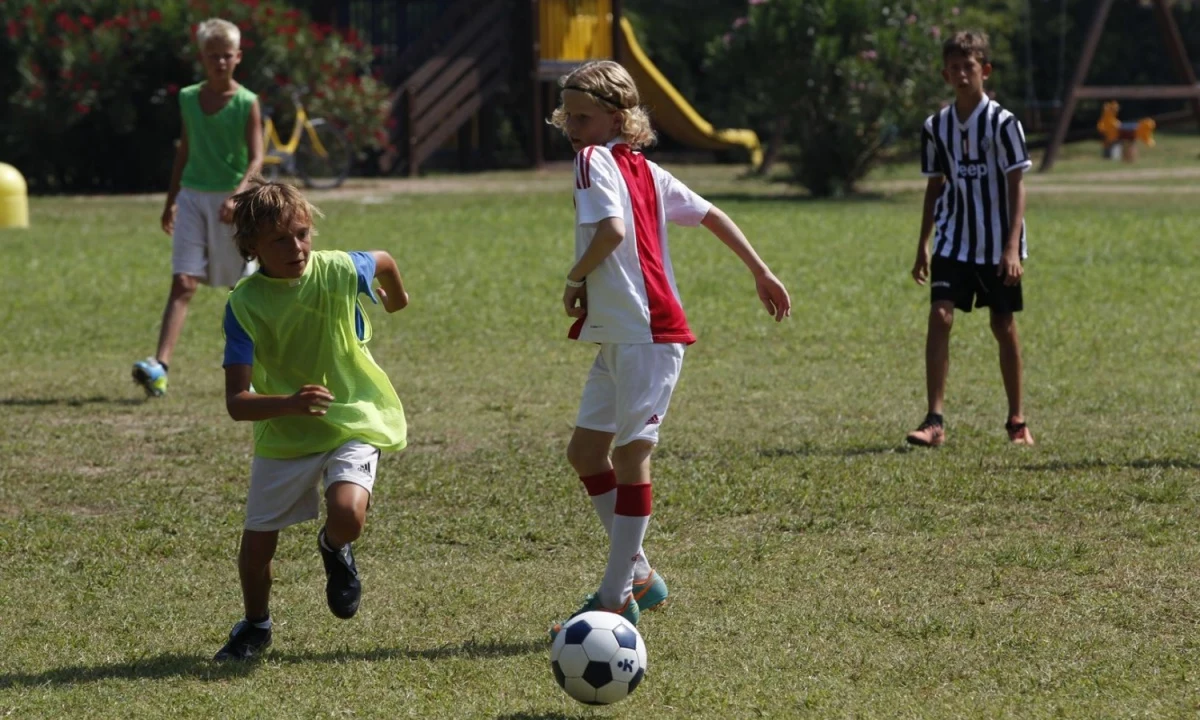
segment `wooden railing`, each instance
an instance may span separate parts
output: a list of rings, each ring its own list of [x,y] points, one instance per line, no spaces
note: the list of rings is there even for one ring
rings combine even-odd
[[[513,3],[509,0],[460,0],[443,14],[422,40],[406,50],[398,65],[403,67],[416,65],[416,58],[425,58],[399,85],[396,96],[400,135],[404,146],[400,160],[410,176],[417,174],[421,165],[479,110],[489,98],[505,90],[510,79],[513,44]]]

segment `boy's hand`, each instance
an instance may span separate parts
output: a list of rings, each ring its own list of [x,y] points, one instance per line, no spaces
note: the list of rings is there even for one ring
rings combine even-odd
[[[174,226],[176,211],[176,205],[173,203],[169,203],[164,208],[161,219],[161,224],[162,228],[167,235],[172,235]]]
[[[587,312],[587,292],[586,285],[579,287],[566,286],[563,295],[563,302],[565,311],[568,316],[575,318],[581,318],[586,316]]]
[[[1014,286],[1020,283],[1020,280],[1023,274],[1023,268],[1020,259],[1019,251],[1014,250],[1012,251],[1006,250],[1003,254],[1001,263],[998,268],[998,276],[1002,278],[1004,286]]]
[[[930,260],[928,250],[922,250],[918,254],[911,272],[912,276],[918,285],[924,285],[929,276],[930,268]]]
[[[382,287],[376,287],[375,292],[385,310],[389,313],[393,313],[406,307],[409,302],[409,297],[406,291],[401,293],[400,297],[392,299]]]
[[[768,312],[774,316],[776,322],[780,322],[785,317],[790,317],[791,301],[785,286],[769,271],[762,275],[756,276],[756,287],[759,298]]]
[[[221,204],[219,216],[221,222],[227,224],[232,224],[235,206],[232,195]]]
[[[326,414],[327,409],[334,399],[330,391],[322,385],[305,385],[290,397],[290,406],[295,414],[311,416],[322,416]]]

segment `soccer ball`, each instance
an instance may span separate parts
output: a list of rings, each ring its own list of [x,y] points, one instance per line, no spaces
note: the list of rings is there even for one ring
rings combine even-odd
[[[648,664],[644,641],[634,626],[618,614],[593,611],[580,614],[563,625],[552,646],[551,663],[555,679],[568,695],[581,702],[593,705],[606,705],[620,701],[633,692],[643,679]]]

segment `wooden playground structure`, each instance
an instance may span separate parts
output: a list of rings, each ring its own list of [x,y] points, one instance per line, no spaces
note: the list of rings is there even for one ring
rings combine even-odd
[[[640,45],[619,0],[373,0],[328,0],[312,8],[337,25],[371,28],[369,40],[382,51],[381,61],[393,86],[396,155],[388,160],[406,174],[415,175],[438,151],[456,147],[462,159],[494,138],[494,103],[502,102],[515,124],[523,129],[524,150],[530,167],[544,164],[550,131],[545,121],[557,101],[557,79],[586,61],[616,58],[631,71],[657,130],[682,146],[703,151],[732,151],[758,165],[763,155],[758,137],[752,130],[718,129],[706,121],[660,72]]]

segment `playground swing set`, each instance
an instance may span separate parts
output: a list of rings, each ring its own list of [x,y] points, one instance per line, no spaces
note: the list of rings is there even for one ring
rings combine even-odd
[[[1116,0],[1099,0],[1072,80],[1065,94],[1053,133],[1046,148],[1040,170],[1044,172],[1052,168],[1068,135],[1079,100],[1106,100],[1097,128],[1104,144],[1106,157],[1119,157],[1131,163],[1136,157],[1136,142],[1149,146],[1154,146],[1153,132],[1157,126],[1192,116],[1200,126],[1200,86],[1167,0],[1149,0],[1156,22],[1163,36],[1165,50],[1180,84],[1173,85],[1089,86],[1085,83],[1107,20]],[[1117,117],[1118,99],[1135,100],[1162,99],[1188,100],[1190,111],[1123,123]]]

